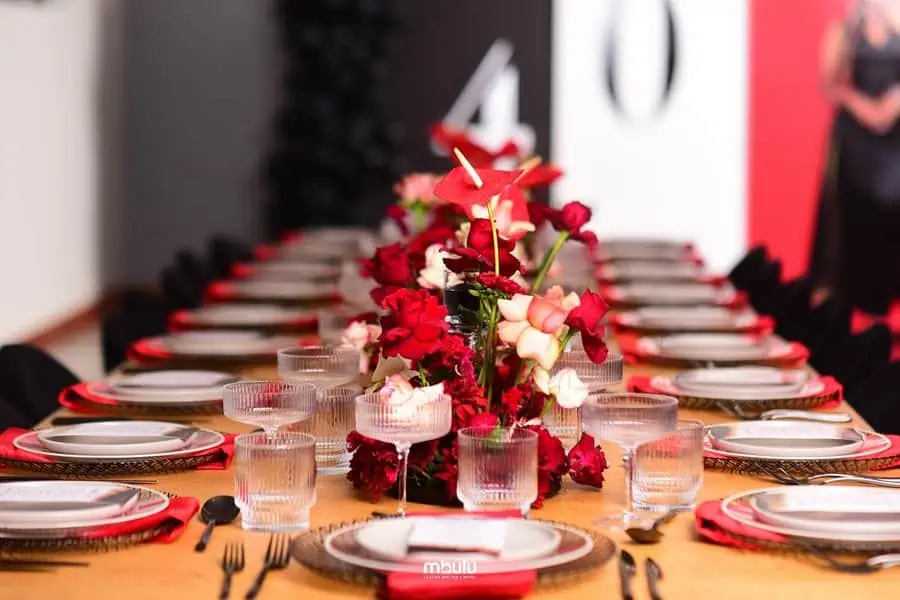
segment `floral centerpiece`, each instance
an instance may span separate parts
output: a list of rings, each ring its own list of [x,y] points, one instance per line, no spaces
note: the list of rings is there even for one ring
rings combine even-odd
[[[580,335],[584,350],[593,362],[602,363],[607,356],[602,319],[608,308],[599,295],[587,290],[580,296],[555,285],[539,294],[556,255],[567,241],[593,248],[597,238],[584,228],[591,216],[591,209],[576,201],[557,209],[527,199],[529,188],[554,181],[562,172],[533,160],[512,171],[474,165],[456,144],[452,151],[460,164],[442,177],[413,173],[397,186],[400,199],[388,215],[402,223],[411,210],[422,227],[403,241],[378,248],[373,257],[362,261],[361,273],[378,283],[371,297],[384,312],[377,327],[353,325],[347,340],[371,352],[374,381],[370,389],[394,400],[410,396],[415,389],[438,386],[453,399],[453,430],[443,438],[414,445],[409,454],[409,473],[401,473],[395,447],[352,432],[347,439],[353,455],[348,478],[356,488],[365,488],[376,500],[406,476],[411,499],[446,504],[456,503],[457,457],[456,430],[474,425],[504,428],[525,427],[538,433],[539,452],[538,496],[535,507],[558,491],[566,473],[579,483],[601,488],[606,461],[602,451],[587,434],[566,454],[562,442],[546,429],[541,419],[553,402],[571,408],[581,405],[589,392],[572,369],[550,372],[575,333]],[[522,241],[546,222],[558,232],[557,241],[528,272]],[[493,154],[475,151],[482,162]],[[428,499],[416,490],[429,492]]]

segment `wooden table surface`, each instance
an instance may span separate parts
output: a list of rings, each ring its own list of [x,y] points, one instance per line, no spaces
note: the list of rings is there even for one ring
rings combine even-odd
[[[665,574],[660,588],[666,600],[771,600],[786,599],[844,600],[851,597],[892,598],[900,585],[900,568],[869,575],[839,574],[800,557],[725,548],[700,541],[693,532],[693,514],[684,514],[667,527],[664,540],[656,546],[631,545],[624,534],[611,534],[616,543],[630,551],[639,561],[638,576],[634,581],[637,600],[649,599],[644,578],[644,557],[654,557]],[[266,535],[244,533],[238,523],[217,528],[207,551],[199,555],[192,550],[204,526],[195,519],[180,539],[170,544],[149,544],[109,553],[78,556],[92,562],[89,568],[68,568],[52,574],[1,574],[0,598],[55,600],[124,600],[195,600],[217,597],[221,576],[219,564],[226,541],[244,539],[247,547],[247,568],[233,579],[232,598],[242,598],[260,566],[267,539]],[[612,444],[603,444],[611,465],[603,491],[580,486],[568,480],[561,495],[546,502],[544,508],[531,512],[534,517],[561,521],[588,528],[600,512],[619,508],[623,501],[623,470],[617,461],[621,455]],[[271,573],[260,596],[264,598],[355,599],[374,596],[374,590],[329,581],[294,563],[285,571]],[[320,476],[317,485],[318,502],[311,512],[312,527],[343,520],[367,517],[373,510],[394,511],[395,501],[387,498],[375,505],[355,492],[343,476]],[[158,489],[203,500],[218,494],[233,494],[233,471],[190,472],[158,476]],[[620,598],[616,561],[612,561],[594,575],[575,584],[539,588],[529,597],[553,599]],[[699,500],[717,499],[738,491],[772,485],[756,478],[707,471]],[[680,416],[712,423],[729,420],[717,412],[683,410]],[[245,427],[218,416],[202,425],[235,432],[246,431]],[[626,375],[660,373],[665,370],[646,367],[626,367]]]

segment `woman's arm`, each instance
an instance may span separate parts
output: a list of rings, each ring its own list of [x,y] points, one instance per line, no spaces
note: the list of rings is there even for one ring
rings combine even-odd
[[[876,133],[884,133],[892,127],[900,114],[900,97],[895,93],[886,93],[882,98],[872,98],[853,88],[850,82],[850,45],[845,26],[839,22],[830,26],[824,37],[822,45],[820,79],[825,94],[835,104],[844,108],[853,115],[858,122]]]

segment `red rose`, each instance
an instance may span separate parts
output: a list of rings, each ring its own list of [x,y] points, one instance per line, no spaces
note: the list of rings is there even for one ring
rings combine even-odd
[[[406,210],[400,206],[395,204],[388,207],[386,212],[386,216],[395,222],[401,233],[404,237],[409,236],[410,232],[406,222]]]
[[[347,438],[348,449],[353,455],[350,462],[350,470],[347,475],[347,479],[352,482],[354,488],[365,488],[370,492],[374,500],[378,501],[382,493],[390,489],[396,481],[398,474],[398,465],[399,461],[395,447],[391,444],[370,439],[352,430]]]
[[[551,221],[554,227],[558,231],[567,231],[574,235],[578,234],[583,226],[591,219],[591,209],[577,201],[572,201],[565,205],[551,217]]]
[[[469,427],[488,428],[493,429],[499,424],[499,420],[496,414],[490,413],[479,413],[469,423]]]
[[[424,290],[400,289],[384,299],[384,307],[390,312],[381,319],[383,333],[380,339],[383,346],[384,357],[399,356],[413,360],[421,360],[427,355],[440,349],[444,338],[449,330],[449,326],[445,319],[447,312],[445,307],[439,303],[438,299]]]
[[[376,305],[383,308],[385,307],[384,303],[387,297],[388,297],[397,291],[404,288],[400,286],[380,286],[372,289],[369,294],[373,301]]]
[[[563,171],[559,168],[552,164],[546,163],[538,165],[527,171],[516,180],[516,185],[523,189],[531,189],[540,186],[549,185],[563,175]]]
[[[570,451],[568,456],[569,474],[576,483],[602,488],[604,480],[603,472],[608,466],[605,455],[600,447],[595,445],[594,437],[584,433],[580,440]]]
[[[446,257],[443,262],[447,268],[456,273],[478,270],[483,271],[494,271],[494,260],[493,237],[489,219],[476,219],[472,224],[468,235],[466,247],[462,248],[446,248],[445,250],[456,257]],[[511,253],[515,246],[515,241],[498,238],[499,269],[502,276],[509,277],[521,268],[521,262]]]
[[[566,460],[566,455],[560,440],[552,435],[542,426],[530,426],[526,428],[538,433],[538,496],[532,506],[540,509],[544,500],[567,469]]]
[[[361,274],[365,277],[370,277],[380,284],[388,286],[405,286],[414,282],[408,254],[401,244],[395,243],[377,249],[373,258],[361,261]]]
[[[471,214],[471,206],[478,205],[486,206],[492,197],[497,195],[519,175],[521,171],[506,171],[491,169],[475,169],[482,182],[482,187],[477,187],[467,172],[463,167],[456,167],[437,183],[434,190],[436,196],[445,202],[458,205],[464,208],[467,214]]]
[[[538,228],[555,215],[556,211],[548,205],[537,201],[531,201],[528,205],[529,220]]]
[[[498,275],[493,272],[483,272],[476,277],[476,281],[485,287],[497,290],[510,295],[527,293],[519,284],[509,278]]]
[[[608,349],[604,340],[605,328],[602,323],[602,319],[608,311],[609,307],[599,294],[588,290],[583,294],[579,305],[570,312],[566,320],[566,324],[580,332],[585,351],[591,361],[598,364],[604,362],[608,354]]]

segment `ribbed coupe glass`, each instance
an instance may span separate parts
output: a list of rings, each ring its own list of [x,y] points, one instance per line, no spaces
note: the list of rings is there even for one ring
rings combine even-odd
[[[443,394],[432,400],[422,402],[390,403],[376,393],[357,396],[355,403],[355,429],[362,435],[380,441],[395,444],[400,461],[399,479],[400,499],[397,513],[402,516],[406,514],[406,481],[409,450],[413,444],[440,438],[450,431],[452,419],[452,401],[449,395]]]
[[[603,363],[593,363],[583,350],[574,350],[562,354],[550,371],[551,377],[566,368],[574,369],[578,377],[588,387],[590,394],[604,392],[608,387],[622,382],[624,361],[621,355],[609,354]],[[578,408],[566,408],[554,402],[544,415],[544,424],[550,433],[561,440],[565,449],[568,450],[576,444],[581,434],[581,421]]]
[[[242,526],[247,531],[303,531],[309,528],[311,507],[316,503],[315,483],[316,479],[315,450],[315,438],[307,434],[295,432],[280,432],[272,436],[262,433],[240,435],[235,440],[235,475],[236,487],[235,502],[241,510]]]
[[[470,427],[458,430],[458,446],[459,450],[457,495],[467,511],[501,510],[514,509],[526,514],[537,496],[538,488],[538,436],[536,432],[525,429],[499,429],[488,427]]]
[[[282,349],[277,352],[278,376],[287,381],[311,383],[318,388],[334,388],[352,382],[359,374],[361,358],[361,353],[357,349],[331,346],[307,346]]]
[[[616,529],[629,527],[634,519],[634,507],[632,497],[633,475],[633,460],[635,448],[643,443],[660,438],[676,429],[678,400],[674,397],[659,395],[628,393],[592,394],[581,407],[583,429],[589,433],[597,440],[604,440],[616,443],[624,449],[623,459],[626,475],[626,509],[615,514],[606,516],[595,522],[601,526]]]
[[[244,381],[228,384],[223,387],[223,412],[227,418],[263,428],[268,436],[274,436],[280,426],[298,423],[312,416],[316,409],[315,387],[310,384],[263,380],[261,381]]]

